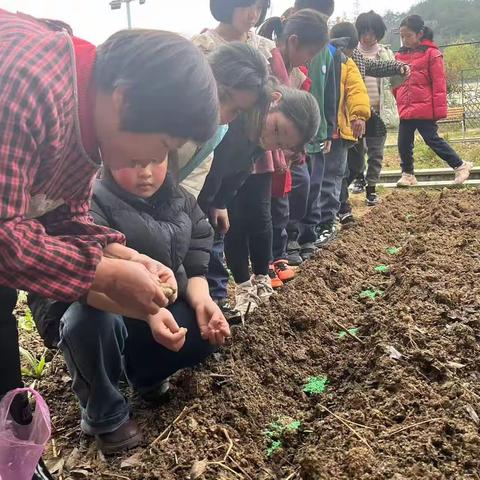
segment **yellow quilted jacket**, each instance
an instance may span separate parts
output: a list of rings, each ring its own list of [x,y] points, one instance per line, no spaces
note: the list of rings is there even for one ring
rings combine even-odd
[[[338,132],[341,139],[356,142],[357,140],[353,135],[351,127],[351,122],[358,119],[368,121],[371,115],[371,107],[367,89],[363,79],[357,66],[351,58],[346,58],[342,63],[339,95],[338,126]]]

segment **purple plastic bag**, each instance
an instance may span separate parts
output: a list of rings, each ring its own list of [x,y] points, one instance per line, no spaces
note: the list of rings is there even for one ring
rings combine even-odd
[[[43,453],[46,444],[50,438],[51,428],[49,409],[40,394],[31,388],[20,388],[7,393],[0,403],[0,480],[31,480],[36,467]],[[35,399],[36,405],[32,421],[29,425],[21,425],[15,422],[9,413],[11,404],[16,395],[29,392]]]

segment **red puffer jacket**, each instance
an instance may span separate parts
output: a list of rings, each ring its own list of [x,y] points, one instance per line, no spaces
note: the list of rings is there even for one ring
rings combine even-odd
[[[425,40],[415,49],[402,48],[395,56],[398,61],[408,64],[411,69],[411,75],[403,84],[394,90],[400,117],[403,120],[415,119],[420,120],[439,120],[447,117],[447,93],[446,80],[443,56],[436,44],[430,41]]]

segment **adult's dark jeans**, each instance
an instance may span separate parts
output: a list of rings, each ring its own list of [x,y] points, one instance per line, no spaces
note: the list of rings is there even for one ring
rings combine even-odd
[[[129,419],[129,408],[126,400],[119,389],[119,383],[124,373],[134,388],[141,393],[147,393],[178,370],[196,365],[215,351],[215,347],[202,339],[200,333],[195,313],[185,301],[179,301],[168,308],[179,325],[188,329],[185,345],[179,352],[173,352],[163,347],[155,341],[147,324],[143,321],[127,319],[121,316],[105,312],[77,303],[72,304],[61,319],[59,347],[62,351],[72,379],[72,387],[80,403],[82,416],[81,423],[82,430],[89,435],[93,435],[113,432]]]
[[[414,174],[414,158],[413,154],[415,137],[415,132],[418,131],[423,138],[426,144],[442,159],[453,169],[461,166],[463,162],[459,156],[451,146],[442,138],[438,135],[438,126],[436,122],[432,120],[400,120],[398,140],[398,147],[401,160],[402,173]]]
[[[227,263],[236,283],[240,284],[249,280],[249,258],[254,275],[267,275],[272,249],[272,234],[271,199],[272,173],[252,174],[239,191],[237,195],[228,208],[230,223],[230,229],[225,237],[225,255]]]

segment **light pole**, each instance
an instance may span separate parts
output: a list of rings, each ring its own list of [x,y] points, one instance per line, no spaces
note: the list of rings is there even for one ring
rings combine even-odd
[[[121,9],[122,3],[126,3],[128,29],[132,29],[131,12],[130,7],[130,3],[134,1],[135,0],[111,0],[110,2],[110,6],[112,10],[117,10]],[[145,4],[146,0],[139,0],[139,4],[141,5]]]

